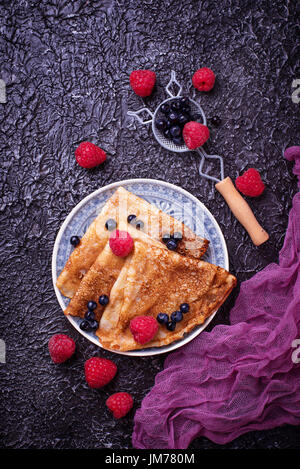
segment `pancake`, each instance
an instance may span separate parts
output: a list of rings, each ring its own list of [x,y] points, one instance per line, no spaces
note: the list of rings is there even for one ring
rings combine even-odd
[[[64,296],[72,298],[78,289],[82,280],[105,247],[109,238],[109,231],[105,228],[105,224],[108,219],[115,219],[118,229],[127,231],[129,226],[127,219],[128,215],[134,215],[143,222],[144,226],[140,229],[154,239],[159,241],[163,246],[162,238],[165,233],[172,235],[177,232],[182,233],[182,240],[177,243],[177,252],[185,256],[200,259],[206,251],[210,241],[198,236],[184,224],[160,210],[145,200],[129,192],[121,186],[115,192],[108,200],[97,217],[91,224],[82,238],[78,246],[74,249],[64,267],[57,280],[56,285]]]

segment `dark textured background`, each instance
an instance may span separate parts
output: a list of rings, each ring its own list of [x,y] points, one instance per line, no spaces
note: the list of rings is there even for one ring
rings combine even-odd
[[[0,1],[1,22],[0,77],[7,82],[7,104],[0,104],[0,172],[1,315],[0,336],[7,345],[7,363],[0,364],[1,448],[130,448],[134,412],[122,420],[114,421],[104,403],[109,394],[122,390],[133,394],[136,409],[154,382],[155,375],[162,369],[164,357],[144,358],[127,358],[102,351],[79,335],[64,317],[57,303],[51,281],[51,255],[57,231],[68,213],[81,199],[96,189],[109,183],[127,178],[146,177],[166,180],[184,188],[204,202],[217,219],[227,240],[232,271],[241,283],[272,261],[276,261],[283,242],[293,195],[297,189],[291,166],[282,156],[285,148],[299,143],[299,106],[291,101],[292,79],[300,78],[297,15],[296,1],[194,1],[166,0],[74,1],[56,0],[32,1]],[[188,95],[200,100],[209,118],[217,114],[223,121],[219,128],[213,128],[207,150],[225,156],[225,174],[233,178],[250,166],[259,169],[267,187],[262,197],[251,202],[254,212],[271,236],[270,242],[256,249],[241,227],[231,215],[211,183],[197,176],[198,157],[196,153],[172,154],[157,145],[149,127],[143,127],[126,116],[127,109],[140,109],[143,101],[130,90],[128,78],[131,71],[138,68],[151,68],[157,72],[157,85],[153,96],[144,101],[153,110],[166,96],[164,90],[173,68]],[[267,431],[248,433],[224,447],[229,448],[300,448],[300,427],[288,426]],[[120,369],[117,377],[104,390],[89,390],[84,380],[83,366],[86,359],[96,354],[114,359]],[[80,168],[74,160],[74,150],[83,139],[100,145],[109,154],[106,164],[90,171]],[[76,340],[77,352],[70,362],[57,366],[49,358],[47,344],[51,334],[65,332]],[[191,86],[192,72],[204,65],[212,67],[218,78],[213,92],[202,94]],[[237,288],[211,325],[228,322],[230,309],[238,292]],[[219,447],[206,439],[196,439],[191,445],[192,449]]]

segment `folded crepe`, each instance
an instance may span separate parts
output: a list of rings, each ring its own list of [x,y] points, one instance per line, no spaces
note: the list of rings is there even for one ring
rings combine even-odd
[[[106,246],[110,232],[105,228],[105,224],[108,219],[115,219],[118,229],[127,231],[129,225],[127,219],[128,215],[136,215],[144,224],[142,231],[158,241],[163,245],[162,240],[162,236],[166,233],[173,235],[176,231],[182,233],[182,240],[178,242],[176,251],[185,256],[189,256],[197,259],[201,258],[208,248],[209,241],[203,238],[198,236],[184,224],[165,213],[143,199],[129,192],[121,186],[115,192],[106,203],[97,217],[91,224],[81,240],[79,245],[73,250],[63,270],[57,280],[56,285],[64,296],[72,298],[78,289],[82,280]]]
[[[92,300],[97,302],[100,295],[105,294],[109,297],[109,304],[105,307],[98,305],[95,311],[96,317],[99,322],[99,328],[96,333],[102,346],[110,350],[125,351],[165,345],[179,339],[185,334],[201,323],[220,307],[236,284],[236,279],[224,269],[203,261],[181,255],[168,250],[165,245],[147,235],[129,226],[128,231],[134,240],[134,250],[125,258],[120,258],[114,255],[107,242],[103,250],[82,280],[78,289],[64,313],[83,317],[87,309],[87,302]],[[183,315],[182,321],[178,322],[174,331],[168,331],[164,325],[159,325],[159,330],[153,340],[143,345],[138,344],[134,339],[129,328],[130,320],[139,315],[149,315],[155,318],[162,312],[170,315],[174,311],[178,310],[181,303],[189,303],[190,311]]]

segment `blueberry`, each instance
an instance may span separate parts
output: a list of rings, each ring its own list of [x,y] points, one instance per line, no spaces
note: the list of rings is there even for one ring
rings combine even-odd
[[[92,330],[97,330],[99,326],[98,322],[96,320],[92,320],[91,322],[90,320],[90,326]]]
[[[185,114],[180,114],[178,117],[178,123],[181,125],[185,125],[188,121],[189,123],[189,119],[187,115]]]
[[[169,316],[167,314],[163,313],[159,313],[156,318],[159,323],[162,324],[167,324],[169,321]]]
[[[166,244],[167,244],[167,242],[171,239],[171,235],[166,233],[164,234],[163,234],[162,238],[162,242]]]
[[[127,217],[127,222],[130,223],[135,219],[136,219],[136,215],[132,214]]]
[[[101,295],[99,298],[99,304],[103,306],[105,306],[109,303],[109,299],[107,295]]]
[[[88,310],[85,314],[84,316],[86,320],[90,321],[95,319],[95,315],[94,311]]]
[[[170,127],[170,133],[172,137],[179,137],[181,133],[181,128],[177,125]]]
[[[184,144],[184,141],[182,137],[180,136],[178,137],[174,137],[172,140],[175,145],[179,145],[179,146]]]
[[[171,105],[171,109],[175,111],[177,111],[181,109],[181,103],[179,99],[174,100],[176,101],[172,101]]]
[[[175,322],[180,322],[183,318],[183,313],[180,311],[174,311],[171,315],[171,321],[177,323]]]
[[[80,238],[77,236],[73,236],[70,238],[70,242],[73,247],[76,247],[80,242]]]
[[[163,119],[157,119],[155,122],[155,127],[156,125],[157,129],[162,130],[165,128],[166,128],[166,121]]]
[[[221,124],[221,120],[220,117],[216,116],[213,116],[210,120],[211,124],[217,127]]]
[[[138,220],[135,221],[135,228],[139,230],[142,229],[143,229],[144,225],[144,222],[143,221],[138,219]]]
[[[166,121],[166,129],[170,129],[171,126],[172,128],[173,123],[168,119]]]
[[[173,123],[177,122],[178,117],[178,113],[174,111],[171,111],[168,115],[168,120]]]
[[[186,313],[190,311],[189,310],[190,308],[188,303],[182,303],[180,306],[180,310],[182,313]]]
[[[170,239],[166,244],[166,245],[168,249],[173,251],[176,250],[177,246],[177,244],[175,240],[174,239]]]
[[[170,108],[168,104],[166,103],[164,104],[162,104],[160,108],[160,110],[163,114],[167,114],[169,112]]]
[[[166,324],[166,328],[170,331],[174,331],[176,327],[176,323],[172,321],[170,321]]]
[[[83,319],[80,324],[80,326],[79,326],[81,330],[86,331],[90,331],[91,329],[90,322],[88,320],[84,319]]]
[[[182,236],[183,237],[181,232],[174,232],[173,236],[171,237],[174,239],[178,241],[182,240]]]
[[[92,311],[96,309],[97,305],[98,304],[94,301],[89,301],[87,304],[87,306],[88,310]]]
[[[186,111],[189,112],[190,110],[190,106],[187,102],[186,104],[182,105],[182,111]]]
[[[105,228],[109,231],[112,231],[116,229],[117,225],[116,221],[113,219],[108,219],[105,224]]]
[[[170,129],[168,128],[164,130],[163,133],[166,138],[170,138],[171,134],[170,136]]]
[[[189,104],[189,98],[185,97],[181,97],[180,100],[181,106]]]

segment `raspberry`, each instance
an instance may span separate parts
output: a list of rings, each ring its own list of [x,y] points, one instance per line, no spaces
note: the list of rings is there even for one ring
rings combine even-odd
[[[75,341],[68,336],[64,334],[56,334],[49,339],[48,346],[50,355],[54,363],[60,363],[64,362],[72,356],[75,351]]]
[[[250,168],[242,175],[237,178],[235,182],[237,189],[242,193],[247,196],[254,197],[261,195],[265,188],[265,186],[261,179],[259,172],[255,168]]]
[[[90,142],[83,142],[76,148],[75,155],[77,163],[84,168],[92,168],[102,163],[106,160],[106,153],[100,148]]]
[[[130,321],[130,330],[133,335],[135,341],[142,345],[152,340],[156,334],[158,330],[158,324],[155,318],[151,316],[138,316]]]
[[[118,419],[124,416],[130,411],[133,406],[133,399],[131,395],[125,392],[120,392],[112,395],[106,400],[106,404],[109,409],[113,412],[113,416],[117,419]]]
[[[134,243],[132,238],[129,233],[125,231],[124,231],[117,230],[113,231],[109,239],[109,245],[112,251],[116,256],[121,257],[126,257],[132,250],[134,246]]]
[[[182,132],[185,143],[189,149],[193,150],[203,145],[208,139],[210,135],[209,129],[204,125],[194,121],[189,121],[191,122],[186,123],[184,127]]]
[[[131,72],[130,77],[130,84],[133,90],[138,96],[145,97],[149,96],[152,92],[155,84],[156,76],[155,72],[148,70],[137,70]]]
[[[92,357],[86,361],[84,366],[85,370],[85,374],[86,380],[88,384],[91,388],[99,388],[109,383],[115,376],[117,371],[117,367],[113,361],[104,358],[96,357]]]
[[[214,72],[210,69],[206,67],[205,67],[198,69],[194,74],[192,78],[192,82],[195,88],[199,90],[200,91],[204,91],[206,92],[211,90],[214,86],[215,80],[215,76]]]

